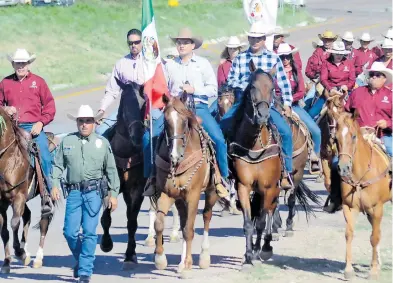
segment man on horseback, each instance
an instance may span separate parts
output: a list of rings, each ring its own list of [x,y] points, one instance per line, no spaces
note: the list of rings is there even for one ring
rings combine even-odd
[[[274,33],[273,50],[277,55],[277,51],[280,45],[287,42],[283,39],[289,37],[289,32],[284,30],[281,26],[276,26]],[[301,59],[300,54],[299,52],[295,52],[293,56],[293,59],[295,63],[298,70],[301,71],[302,69],[302,63]],[[292,45],[288,45],[290,46],[292,50],[296,48]]]
[[[203,127],[214,142],[217,158],[219,168],[222,178],[227,178],[229,174],[228,170],[227,149],[223,135],[217,123],[209,111],[208,106],[208,99],[217,96],[217,81],[211,64],[204,58],[195,55],[193,51],[199,48],[202,44],[203,40],[193,35],[190,29],[184,28],[180,30],[178,37],[171,38],[176,46],[180,56],[168,62],[165,65],[165,71],[167,79],[169,92],[173,96],[178,96],[185,92],[193,97],[195,101],[196,115],[201,118]],[[153,165],[151,172],[148,172],[150,176],[149,188],[145,191],[144,196],[153,196],[156,192],[156,186],[155,169]],[[163,130],[163,125],[164,117],[162,116],[153,122],[154,136],[160,135]],[[220,182],[216,186],[217,192],[220,197],[225,197],[229,194],[227,190]],[[144,139],[150,141],[148,131]]]
[[[236,97],[242,97],[243,92],[247,86],[249,78],[251,74],[249,67],[249,62],[252,59],[257,69],[259,68],[266,72],[268,72],[275,67],[277,71],[276,75],[277,83],[281,90],[283,103],[284,114],[289,117],[291,116],[292,96],[291,85],[285,73],[282,62],[276,54],[266,49],[265,42],[267,33],[264,27],[260,22],[252,23],[250,30],[247,34],[250,48],[246,51],[237,56],[233,62],[228,79],[228,85],[235,90]],[[293,183],[291,175],[292,171],[292,158],[293,150],[291,129],[284,118],[281,115],[273,106],[270,112],[270,117],[271,121],[277,128],[283,140],[282,148],[284,155],[285,167],[284,176],[281,184],[283,189],[289,189],[293,188]],[[235,124],[238,110],[242,111],[239,106],[243,105],[239,99],[224,116],[220,123],[221,128],[223,132],[231,140],[233,140]]]
[[[29,133],[37,144],[39,148],[42,170],[45,177],[46,187],[49,193],[51,190],[51,167],[52,157],[49,150],[47,137],[43,131],[43,127],[49,124],[54,118],[56,110],[54,99],[44,79],[32,73],[29,68],[31,63],[35,61],[36,56],[30,54],[24,49],[17,49],[13,56],[8,56],[8,60],[11,62],[15,72],[11,75],[3,79],[0,83],[0,104],[13,119],[17,122],[19,127]],[[51,205],[46,199],[42,209],[43,214],[51,211]],[[44,192],[41,192],[41,197],[43,197]]]

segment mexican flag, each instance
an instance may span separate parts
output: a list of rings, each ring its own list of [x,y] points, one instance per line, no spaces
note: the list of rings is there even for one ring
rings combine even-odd
[[[167,82],[163,70],[159,48],[158,40],[153,9],[152,0],[142,0],[142,44],[143,66],[145,80],[144,91],[145,95],[149,98],[152,108],[161,108],[164,106],[162,102],[162,96],[168,93]]]

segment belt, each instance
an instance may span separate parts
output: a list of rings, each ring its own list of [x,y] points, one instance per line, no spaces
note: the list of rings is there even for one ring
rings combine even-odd
[[[100,183],[102,179],[96,179],[94,180],[82,181],[78,183],[73,184],[69,184],[67,185],[67,189],[71,191],[72,190],[77,190],[83,193],[87,193],[95,190],[99,190],[100,188]]]

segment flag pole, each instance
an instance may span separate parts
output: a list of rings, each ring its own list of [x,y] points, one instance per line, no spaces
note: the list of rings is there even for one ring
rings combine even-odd
[[[150,143],[151,159],[151,164],[153,167],[153,154],[154,156],[153,147],[153,130],[152,113],[152,102],[150,98],[149,100],[149,112],[150,128]]]

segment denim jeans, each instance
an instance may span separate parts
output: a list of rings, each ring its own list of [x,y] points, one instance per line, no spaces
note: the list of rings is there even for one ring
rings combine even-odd
[[[63,232],[69,247],[75,259],[79,264],[79,268],[78,272],[79,276],[91,276],[93,272],[95,258],[95,254],[97,242],[97,236],[96,229],[97,229],[102,201],[98,191],[94,191],[84,194],[77,190],[71,190],[67,198],[64,225]],[[79,233],[81,226],[83,231],[81,236]]]
[[[297,105],[293,105],[293,109],[295,113],[297,113],[300,118],[306,125],[311,134],[312,139],[314,144],[314,152],[318,155],[319,155],[321,146],[321,131],[319,127],[316,123],[307,112],[307,111]]]
[[[196,115],[202,119],[202,126],[206,131],[214,142],[215,150],[217,155],[217,159],[220,172],[223,177],[227,177],[229,175],[228,168],[227,153],[227,149],[224,137],[216,121],[210,113],[209,110],[208,105],[199,102],[196,106]],[[150,177],[152,168],[151,163],[150,138],[150,132],[146,131],[143,138],[144,169],[144,177]],[[153,150],[155,147],[157,139],[163,130],[164,117],[162,116],[153,122]]]
[[[307,112],[311,107],[311,105],[314,99],[316,92],[316,85],[314,84],[312,84],[312,86],[305,96],[304,98],[304,102],[305,104],[304,108]]]
[[[119,109],[116,109],[105,119],[103,121],[100,125],[96,127],[95,132],[97,134],[103,136],[104,133],[115,124],[117,120],[118,110]]]
[[[382,140],[386,148],[386,150],[390,157],[392,157],[392,141],[393,143],[392,135],[384,135],[382,138]]]
[[[323,95],[321,96],[320,96],[312,107],[308,110],[308,114],[315,120],[318,116],[323,108],[324,105],[326,101],[326,99]]]
[[[33,139],[37,144],[39,148],[41,160],[42,162],[42,170],[44,174],[46,179],[47,189],[50,192],[52,188],[51,180],[52,170],[52,161],[53,157],[49,151],[48,142],[48,140],[44,131],[42,130],[38,136],[33,137]],[[34,124],[32,123],[20,123],[19,127],[29,132],[30,132]]]

